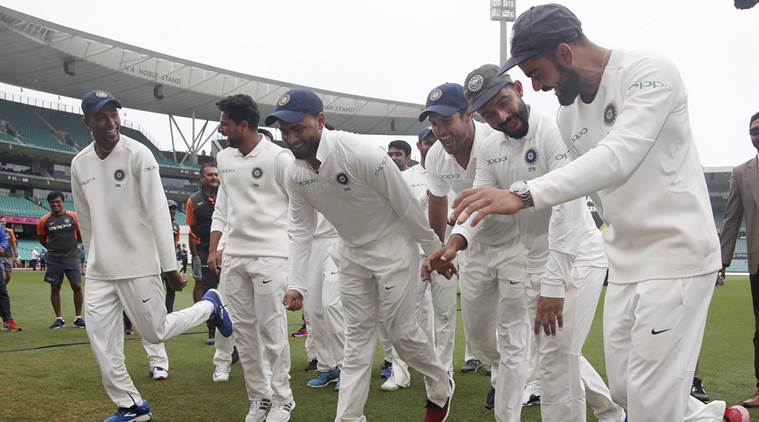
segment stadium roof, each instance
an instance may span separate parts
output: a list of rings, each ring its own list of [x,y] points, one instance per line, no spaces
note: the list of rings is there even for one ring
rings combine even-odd
[[[114,93],[125,107],[178,116],[191,117],[214,121],[218,119],[218,110],[214,104],[217,99],[230,94],[243,93],[250,95],[258,102],[262,115],[270,114],[281,94],[298,85],[235,72],[158,53],[59,25],[0,6],[0,82],[75,98],[79,98],[92,89],[105,89]],[[423,125],[416,118],[423,108],[420,104],[406,103],[310,88],[322,98],[329,122],[337,128],[365,134],[416,135]]]

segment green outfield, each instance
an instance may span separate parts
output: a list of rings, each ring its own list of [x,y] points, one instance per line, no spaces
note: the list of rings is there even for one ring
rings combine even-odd
[[[47,283],[42,283],[42,273],[16,273],[9,287],[15,320],[23,328],[22,332],[0,332],[0,421],[97,421],[114,412],[114,406],[101,388],[99,373],[84,330],[73,328],[73,306],[70,289],[64,285],[63,300],[67,328],[53,331],[46,328],[53,318]],[[169,381],[156,382],[149,379],[147,359],[137,336],[130,336],[125,347],[128,365],[133,379],[143,395],[150,402],[155,421],[242,421],[249,407],[239,365],[234,365],[230,383],[216,384],[211,381],[213,347],[205,345],[204,325],[189,333],[172,340],[166,345],[171,362]],[[749,397],[754,391],[752,347],[753,318],[747,277],[730,277],[726,286],[717,290],[712,304],[702,353],[701,374],[710,397],[736,404]],[[380,390],[381,380],[376,376],[381,359],[377,353],[371,389],[365,412],[369,421],[418,421],[423,418],[425,398],[422,378],[414,372],[411,387],[391,394]],[[311,375],[302,370],[306,362],[303,338],[291,338],[292,358],[292,387],[297,405],[292,417],[293,421],[333,421],[337,397],[333,389],[311,389],[304,385]],[[452,421],[487,421],[495,418],[481,406],[490,383],[483,373],[462,375],[458,371],[463,359],[463,333],[459,316],[455,357],[457,387],[452,407]],[[601,330],[601,306],[584,350],[586,356],[604,377]],[[189,288],[177,295],[177,308],[183,308],[192,302]],[[523,412],[523,421],[539,421],[539,408],[530,408]],[[290,313],[291,328],[296,329],[301,313]],[[595,420],[590,411],[588,420]]]

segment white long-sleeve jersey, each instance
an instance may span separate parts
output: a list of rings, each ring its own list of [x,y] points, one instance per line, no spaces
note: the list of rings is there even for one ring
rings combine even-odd
[[[323,129],[316,157],[321,164],[317,172],[304,160],[296,160],[287,173],[287,187],[290,201],[289,214],[289,229],[290,269],[288,278],[289,288],[305,293],[306,287],[303,269],[307,268],[314,232],[317,222],[315,210],[322,214],[336,229],[343,244],[349,247],[359,248],[369,246],[374,242],[387,236],[409,236],[421,245],[427,254],[440,247],[441,243],[429,226],[423,210],[402,178],[401,173],[383,150],[373,146],[359,135],[340,131],[331,131]]]
[[[463,191],[472,187],[475,180],[477,152],[481,145],[494,131],[490,126],[474,121],[475,132],[469,161],[466,168],[461,167],[454,156],[446,152],[439,141],[435,143],[428,152],[426,162],[429,192],[433,195],[440,197],[447,196],[451,191],[458,195]],[[514,216],[497,215],[480,222],[484,227],[479,230],[474,240],[484,244],[494,246],[514,241],[517,237],[517,230]]]
[[[224,253],[231,256],[246,256],[287,258],[287,219],[288,199],[285,186],[286,169],[293,161],[292,153],[262,137],[255,148],[245,156],[236,148],[227,148],[217,154],[216,158],[220,177],[220,182],[210,230],[225,233]]]
[[[593,101],[587,105],[578,98],[571,106],[559,108],[558,126],[572,154],[579,157],[560,169],[527,182],[537,209],[545,208],[596,192],[601,200],[601,209],[608,228],[605,238],[610,271],[609,282],[628,283],[654,279],[670,279],[696,276],[718,271],[721,265],[720,247],[701,165],[689,121],[686,89],[674,64],[667,59],[646,53],[631,51],[613,51],[606,67],[597,93]]]
[[[122,136],[110,154],[102,160],[98,157],[92,143],[79,152],[71,161],[71,187],[79,220],[80,230],[88,259],[87,278],[102,280],[128,279],[155,275],[161,272],[177,270],[171,219],[156,160],[148,148],[138,142]]]
[[[515,214],[519,238],[527,253],[527,272],[532,273],[545,273],[541,286],[541,295],[548,297],[563,297],[566,283],[572,281],[572,268],[584,266],[605,268],[607,264],[600,232],[596,227],[584,199],[576,199],[556,206]],[[522,139],[513,139],[500,132],[495,132],[481,143],[477,151],[474,187],[496,187],[507,190],[516,181],[533,179],[565,165],[569,162],[568,152],[554,121],[532,109],[528,121],[528,132]],[[468,221],[453,228],[453,233],[462,235],[470,242],[483,228],[482,222],[473,228]]]

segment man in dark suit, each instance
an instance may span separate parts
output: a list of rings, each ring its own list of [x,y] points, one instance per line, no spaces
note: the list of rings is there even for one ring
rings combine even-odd
[[[725,269],[729,266],[732,259],[742,220],[745,215],[748,258],[748,266],[755,320],[754,347],[754,365],[757,382],[757,392],[750,398],[742,403],[746,407],[759,407],[759,164],[757,155],[746,162],[734,168],[732,172],[730,191],[728,196],[722,228],[720,236],[723,265],[717,280],[720,284],[724,281]],[[759,151],[759,112],[750,117],[750,135],[753,146]]]

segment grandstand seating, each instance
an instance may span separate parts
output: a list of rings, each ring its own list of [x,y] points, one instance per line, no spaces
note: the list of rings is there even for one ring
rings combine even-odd
[[[24,198],[8,196],[0,196],[0,211],[5,215],[23,217],[40,217],[45,214],[47,210]]]
[[[177,212],[174,219],[175,222],[180,225],[185,225],[186,217],[187,216],[183,213],[179,211],[177,211]]]
[[[17,242],[17,247],[20,259],[27,260],[31,259],[32,250],[36,247],[40,252],[43,248],[38,240],[18,239]]]
[[[5,100],[0,100],[0,118],[9,122],[18,130],[20,140],[27,144],[46,149],[70,153],[75,153],[76,149],[71,146],[62,143],[58,141],[52,132],[34,112],[43,109],[23,104]]]

